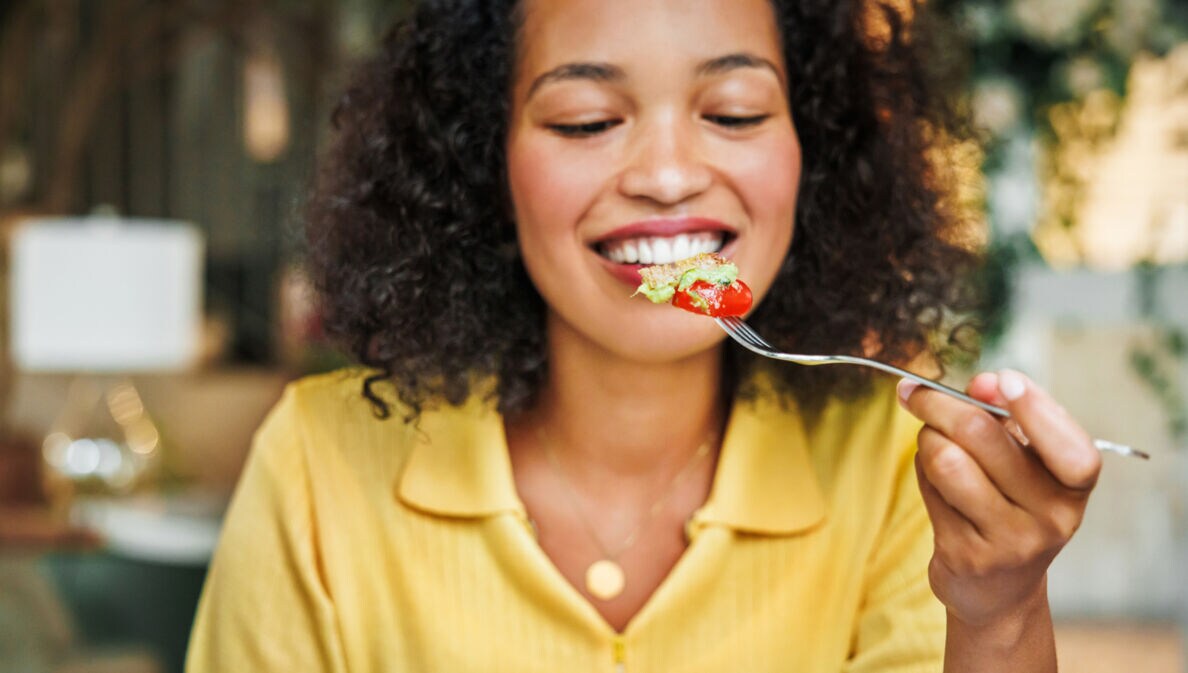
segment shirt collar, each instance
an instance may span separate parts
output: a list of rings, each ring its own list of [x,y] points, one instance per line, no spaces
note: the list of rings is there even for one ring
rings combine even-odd
[[[787,408],[780,408],[781,401],[768,394],[753,400],[736,403],[726,430],[713,487],[706,505],[696,513],[690,523],[690,535],[709,525],[722,525],[750,533],[770,535],[789,535],[812,528],[824,519],[826,511],[816,472],[810,457],[808,441],[799,411],[790,401]]]
[[[764,395],[757,400],[736,402],[727,428],[710,498],[689,523],[691,536],[707,526],[720,525],[756,534],[787,535],[809,529],[824,519],[826,509],[809,452],[804,426],[794,405],[781,410],[779,401]],[[409,457],[396,485],[399,499],[408,506],[437,515],[473,518],[509,512],[525,518],[525,508],[516,493],[501,416],[487,406],[474,400],[463,408],[444,408],[424,413]]]
[[[525,510],[516,492],[501,415],[479,400],[472,400],[462,408],[444,407],[423,413],[418,427],[413,430],[414,436],[412,449],[398,482],[398,497],[404,503],[414,508],[435,514],[459,517],[483,517],[505,512],[524,514]]]

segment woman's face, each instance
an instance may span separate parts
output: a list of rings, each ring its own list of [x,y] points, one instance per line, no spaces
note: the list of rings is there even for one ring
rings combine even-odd
[[[640,264],[671,261],[713,249],[734,260],[758,299],[767,292],[790,244],[801,163],[800,147],[787,104],[787,77],[770,0],[524,0],[525,21],[521,32],[507,143],[509,180],[521,250],[528,273],[550,307],[551,336],[564,330],[621,356],[645,362],[667,361],[695,354],[720,342],[724,336],[712,320],[633,296]]]

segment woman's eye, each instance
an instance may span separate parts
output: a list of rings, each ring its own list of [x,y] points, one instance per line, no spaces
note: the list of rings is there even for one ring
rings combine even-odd
[[[585,137],[597,135],[606,131],[620,124],[622,121],[615,119],[604,120],[574,124],[550,124],[549,128],[560,135],[568,137]]]
[[[771,116],[767,114],[762,114],[758,115],[744,116],[722,115],[704,115],[703,118],[710,122],[723,127],[735,129],[751,127],[759,125]]]

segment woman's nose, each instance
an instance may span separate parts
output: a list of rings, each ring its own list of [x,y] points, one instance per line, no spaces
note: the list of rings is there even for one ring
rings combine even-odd
[[[712,171],[699,150],[694,126],[670,118],[639,129],[627,162],[620,176],[620,191],[627,196],[648,199],[664,205],[678,204],[708,189],[712,181]]]

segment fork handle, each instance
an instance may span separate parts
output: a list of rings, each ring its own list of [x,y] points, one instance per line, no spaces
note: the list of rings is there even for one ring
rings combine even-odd
[[[1011,414],[1007,409],[976,399],[956,389],[936,381],[896,367],[873,361],[840,355],[838,359],[853,360],[852,364],[863,364],[909,379],[922,385],[966,402],[1004,419],[1011,419]]]
[[[1004,419],[1012,419],[1011,414],[1007,409],[981,401],[951,387],[936,381],[888,364],[868,359],[842,355],[834,357],[838,361],[872,367],[916,382],[924,386],[966,402]],[[1098,450],[1136,457],[1146,460],[1150,458],[1149,454],[1129,446],[1095,438],[1092,442]]]

